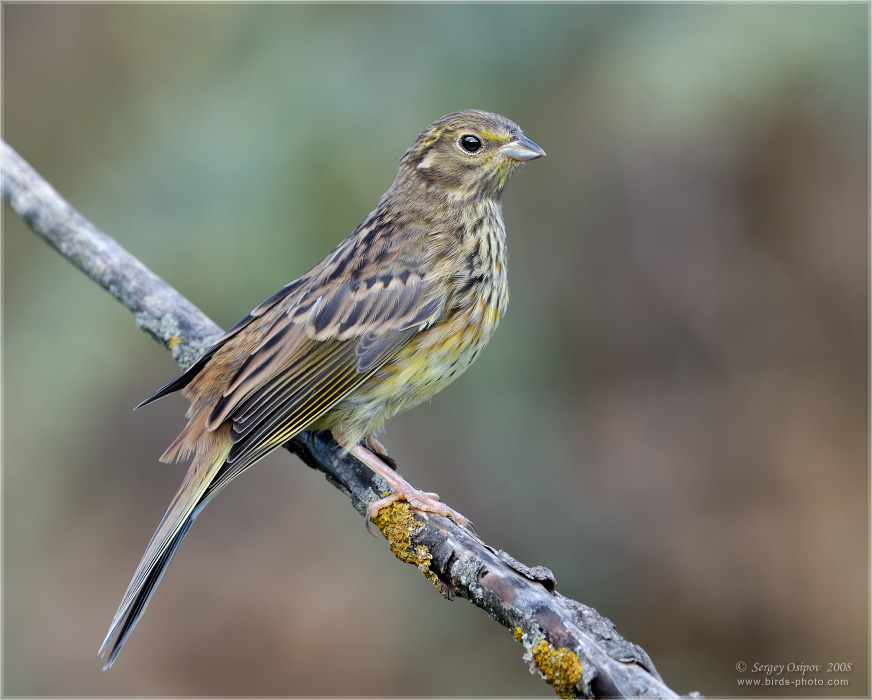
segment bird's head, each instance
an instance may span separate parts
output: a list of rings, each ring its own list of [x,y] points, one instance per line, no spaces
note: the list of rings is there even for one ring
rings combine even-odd
[[[546,155],[545,151],[525,136],[518,125],[506,118],[496,114],[475,110],[464,110],[446,115],[429,126],[416,140],[400,161],[401,174],[414,178],[420,178],[430,187],[439,188],[449,199],[466,199],[470,197],[493,197],[499,195],[512,172],[518,164]]]

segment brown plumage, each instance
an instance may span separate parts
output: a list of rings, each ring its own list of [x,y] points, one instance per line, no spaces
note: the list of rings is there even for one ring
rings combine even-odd
[[[304,276],[284,287],[230,329],[190,369],[139,405],[144,405],[179,389],[190,402],[187,426],[161,457],[162,462],[194,456],[184,481],[145,551],[99,653],[110,649],[106,667],[111,666],[148,602],[168,562],[199,511],[234,477],[303,429],[329,429],[339,444],[381,475],[396,493],[369,506],[368,518],[389,501],[404,497],[416,508],[441,513],[467,525],[467,520],[436,499],[411,487],[365,446],[388,418],[434,395],[466,369],[490,338],[508,303],[505,239],[500,198],[507,179],[518,163],[545,155],[514,123],[496,114],[467,110],[444,116],[425,130],[401,159],[398,177],[373,210],[344,242]]]

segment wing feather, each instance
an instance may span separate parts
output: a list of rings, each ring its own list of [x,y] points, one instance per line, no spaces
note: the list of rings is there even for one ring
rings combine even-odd
[[[305,367],[292,367],[281,377],[277,377],[275,381],[263,387],[246,399],[234,413],[233,419],[235,431],[239,433],[250,430],[251,426],[258,423],[280,403],[286,401],[289,396],[299,391],[307,384],[313,382],[319,375],[326,376],[329,362],[344,361],[340,353],[322,353]]]
[[[134,409],[135,410],[174,392],[184,388],[201,372],[219,349],[256,319],[262,316],[270,309],[289,297],[300,288],[303,280],[298,280],[283,287],[244,317],[220,337],[182,374],[162,387],[153,394],[138,404]]]
[[[292,306],[274,306],[263,320],[268,326],[250,355],[229,382],[228,387],[212,408],[206,426],[213,430],[229,419],[233,446],[215,483],[224,483],[266,453],[309,425],[362,383],[425,326],[437,319],[445,301],[435,294],[420,274],[405,268],[363,280],[352,280],[334,288],[316,278],[302,289]]]

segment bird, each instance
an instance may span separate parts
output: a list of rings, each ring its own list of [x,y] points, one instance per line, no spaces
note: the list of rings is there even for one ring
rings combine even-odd
[[[425,129],[400,159],[396,179],[371,211],[346,239],[306,274],[281,288],[221,336],[185,372],[139,404],[137,409],[178,390],[190,402],[186,426],[159,459],[164,462],[193,458],[185,478],[152,537],[124,595],[98,654],[106,659],[104,670],[110,668],[145,610],[169,562],[197,515],[227,483],[272,451],[304,430],[329,430],[343,452],[352,454],[386,481],[393,493],[368,505],[366,524],[384,506],[400,498],[419,510],[442,514],[467,527],[470,521],[430,494],[411,487],[394,469],[376,435],[388,418],[421,403],[449,384],[473,362],[490,339],[508,305],[506,240],[501,201],[504,185],[518,165],[545,155],[545,150],[525,136],[517,124],[498,114],[469,109],[447,114]]]

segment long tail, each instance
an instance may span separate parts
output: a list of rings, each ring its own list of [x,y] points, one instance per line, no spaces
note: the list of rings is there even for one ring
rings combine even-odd
[[[228,439],[202,458],[198,455],[191,466],[184,481],[151,539],[128,587],[99,652],[101,658],[110,650],[104,669],[111,667],[133,629],[143,614],[172,557],[197,515],[219,489],[209,488],[226,459],[232,445]]]

